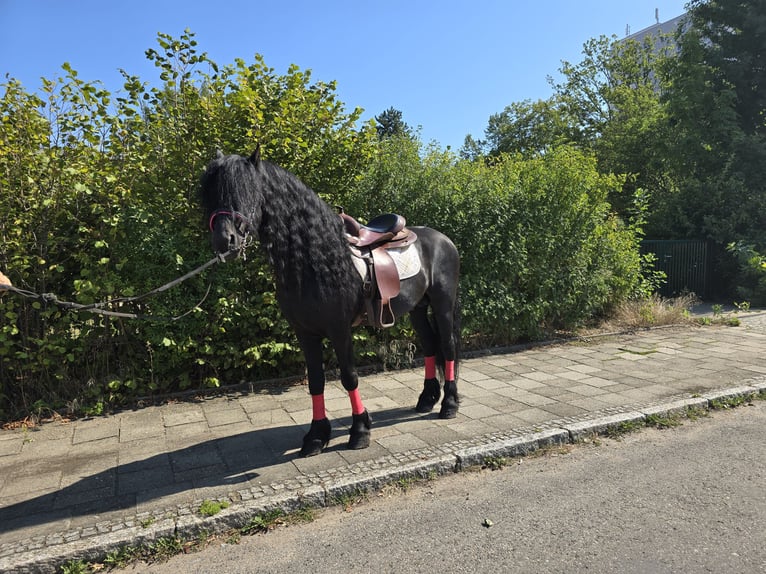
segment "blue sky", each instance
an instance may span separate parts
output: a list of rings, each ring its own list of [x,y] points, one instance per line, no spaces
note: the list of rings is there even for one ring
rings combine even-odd
[[[112,92],[122,87],[119,67],[155,85],[160,82],[154,66],[144,58],[146,49],[155,48],[158,31],[178,37],[188,28],[195,33],[200,49],[221,66],[240,58],[250,63],[256,53],[263,54],[266,64],[283,74],[291,63],[312,71],[313,80],[336,81],[338,98],[350,109],[362,107],[367,119],[390,107],[401,110],[408,125],[422,128],[421,138],[458,150],[467,134],[482,138],[489,116],[514,102],[551,96],[546,76],[557,77],[561,61],[579,62],[584,41],[602,34],[624,37],[628,26],[633,33],[655,23],[655,8],[662,22],[684,13],[685,0],[490,0],[452,1],[303,0],[147,1],[116,2],[105,0],[0,0],[0,83],[7,74],[21,81],[28,91],[37,91],[41,77],[58,78],[63,62],[69,62],[85,81],[99,80]]]

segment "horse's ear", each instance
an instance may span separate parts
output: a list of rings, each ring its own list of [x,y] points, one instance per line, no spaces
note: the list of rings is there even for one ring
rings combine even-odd
[[[261,148],[260,143],[258,143],[255,150],[248,159],[256,168],[260,166],[259,165],[261,160]]]
[[[220,159],[224,157],[224,156],[223,152],[219,149],[217,149],[216,152],[216,159]]]

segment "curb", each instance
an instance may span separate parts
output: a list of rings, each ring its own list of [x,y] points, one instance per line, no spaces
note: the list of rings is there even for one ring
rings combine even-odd
[[[63,562],[78,560],[95,561],[122,547],[148,544],[165,537],[194,537],[221,533],[244,526],[254,518],[275,510],[291,513],[306,507],[324,507],[336,504],[345,496],[377,491],[387,484],[403,479],[429,478],[459,472],[492,459],[525,456],[545,448],[579,443],[592,437],[647,423],[649,417],[682,416],[690,409],[710,410],[729,399],[752,399],[766,394],[766,374],[744,381],[744,385],[708,392],[698,397],[678,396],[655,403],[610,409],[578,419],[558,419],[537,427],[520,429],[505,433],[496,433],[389,456],[348,466],[300,476],[288,481],[241,490],[220,499],[231,504],[213,517],[203,517],[196,513],[202,501],[135,515],[121,522],[99,522],[79,530],[39,537],[0,546],[0,572],[49,573],[57,572]]]

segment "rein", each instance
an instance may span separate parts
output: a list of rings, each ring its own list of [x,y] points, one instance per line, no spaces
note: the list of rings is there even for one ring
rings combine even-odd
[[[110,311],[102,307],[119,303],[134,303],[165,291],[199,274],[213,265],[225,262],[228,257],[238,252],[238,250],[231,250],[223,254],[219,254],[210,260],[182,276],[157,288],[137,296],[115,298],[107,302],[101,302],[89,304],[82,304],[60,300],[54,293],[38,293],[18,288],[12,285],[0,284],[0,291],[6,290],[27,298],[39,300],[46,304],[54,304],[64,309],[90,312],[96,314],[125,318],[174,322],[188,315],[206,299],[212,286],[209,285],[204,297],[190,310],[180,315],[171,318],[157,317],[132,313]]]

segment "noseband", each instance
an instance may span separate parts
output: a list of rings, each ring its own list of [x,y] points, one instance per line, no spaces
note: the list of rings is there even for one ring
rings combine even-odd
[[[227,216],[232,218],[234,222],[234,226],[237,233],[242,239],[239,251],[241,257],[246,260],[245,250],[252,242],[251,232],[254,228],[252,221],[240,212],[229,210],[216,210],[211,215],[209,219],[209,230],[214,233],[215,218],[219,216]]]
[[[209,228],[212,233],[214,230],[214,222],[216,217],[221,216],[229,216],[234,220],[235,228],[238,234],[243,237],[247,237],[253,227],[251,220],[241,213],[236,211],[226,210],[216,210],[211,215],[209,219]]]

